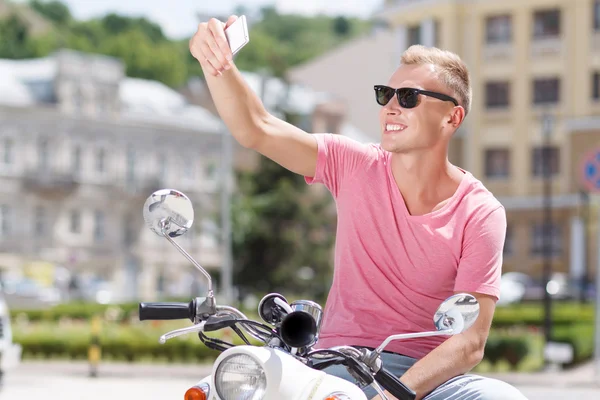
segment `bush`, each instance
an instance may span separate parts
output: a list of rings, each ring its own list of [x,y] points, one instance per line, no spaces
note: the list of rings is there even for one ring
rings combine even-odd
[[[594,324],[572,324],[574,325],[554,328],[551,337],[553,341],[570,344],[573,348],[574,355],[572,365],[588,360],[593,356],[594,350]]]
[[[170,362],[200,362],[213,361],[219,354],[203,345],[196,335],[190,335],[172,339],[165,344],[159,344],[158,336],[171,328],[161,329],[148,329],[143,323],[138,326],[111,324],[107,324],[99,338],[103,359],[109,359],[133,362],[143,360],[166,360]],[[62,359],[83,360],[87,359],[92,336],[88,325],[76,324],[59,328],[60,334],[56,334],[57,328],[55,324],[33,324],[25,329],[14,329],[14,341],[22,345],[24,358],[49,359]]]
[[[542,302],[532,304],[521,304],[504,307],[497,307],[494,317],[493,326],[498,328],[517,325],[536,326],[543,326],[544,322],[544,310]],[[594,307],[590,304],[568,303],[560,303],[554,302],[552,306],[552,319],[553,325],[560,326],[569,325],[575,323],[593,323],[594,319]]]
[[[489,338],[486,344],[484,355],[484,359],[488,361],[494,368],[502,361],[506,361],[512,370],[517,370],[522,362],[533,352],[533,335],[528,333],[514,334],[503,334],[493,333]]]

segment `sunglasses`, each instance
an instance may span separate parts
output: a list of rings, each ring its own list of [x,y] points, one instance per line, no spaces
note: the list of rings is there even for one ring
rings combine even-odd
[[[416,107],[418,104],[418,99],[420,94],[446,101],[451,101],[455,106],[459,105],[457,100],[447,95],[440,93],[418,89],[412,88],[400,88],[396,89],[382,85],[375,85],[374,87],[377,103],[382,106],[386,106],[396,93],[396,95],[400,106],[407,109]]]

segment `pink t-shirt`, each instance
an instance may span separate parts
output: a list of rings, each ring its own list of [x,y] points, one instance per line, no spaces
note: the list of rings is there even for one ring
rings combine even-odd
[[[318,347],[325,348],[340,345],[376,347],[388,336],[394,334],[434,330],[433,315],[442,301],[456,292],[476,292],[499,297],[502,258],[506,229],[506,217],[503,205],[467,170],[454,196],[442,208],[422,216],[410,215],[390,169],[390,153],[375,144],[363,144],[344,136],[331,134],[314,134],[318,142],[318,158],[315,178],[305,177],[307,184],[323,183],[331,192],[336,202],[338,216],[333,280],[325,309]],[[420,359],[449,337],[441,336],[392,342],[385,350]]]

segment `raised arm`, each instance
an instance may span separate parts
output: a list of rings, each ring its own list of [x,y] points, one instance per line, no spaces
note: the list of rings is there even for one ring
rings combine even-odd
[[[238,18],[231,15],[226,24],[214,18],[206,23],[201,23],[190,42],[190,51],[199,62],[202,68],[213,100],[220,116],[238,143],[244,147],[253,149],[291,171],[309,177],[314,176],[317,162],[317,141],[312,135],[270,114],[257,96],[247,84],[233,62],[231,52],[224,31]]]

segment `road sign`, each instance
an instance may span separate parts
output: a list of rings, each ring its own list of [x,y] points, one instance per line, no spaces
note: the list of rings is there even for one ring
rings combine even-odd
[[[586,189],[591,192],[600,193],[600,148],[598,148],[588,153],[583,157],[580,169],[582,182]]]

